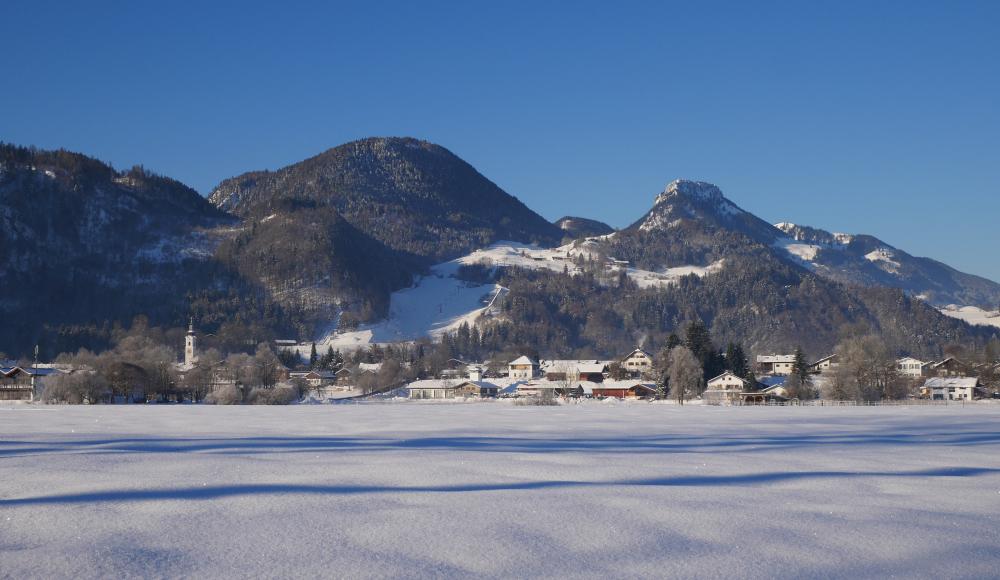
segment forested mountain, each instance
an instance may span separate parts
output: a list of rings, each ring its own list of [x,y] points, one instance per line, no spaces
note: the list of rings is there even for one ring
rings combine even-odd
[[[982,344],[993,332],[947,318],[911,295],[927,287],[938,292],[927,299],[991,297],[996,285],[924,259],[912,258],[868,236],[845,237],[787,225],[777,228],[739,208],[710,183],[677,180],[655,197],[652,209],[631,226],[617,232],[597,221],[568,217],[550,224],[442,147],[413,139],[392,138],[355,141],[278,171],[251,173],[222,182],[207,201],[185,185],[137,167],[123,172],[80,154],[0,145],[0,311],[6,323],[0,335],[0,351],[23,356],[40,339],[44,354],[103,344],[114,325],[144,314],[155,325],[182,326],[191,315],[218,345],[241,349],[270,338],[314,339],[321,330],[354,328],[387,315],[394,292],[454,270],[464,278],[437,286],[456,293],[456,284],[487,288],[495,301],[477,333],[496,347],[536,349],[554,355],[610,356],[639,343],[654,345],[693,320],[704,321],[718,343],[734,340],[757,352],[804,347],[817,354],[831,349],[842,326],[861,323],[884,335],[898,351],[934,357],[948,343]],[[525,244],[487,265],[467,255],[460,268],[429,270],[429,266],[503,240],[552,246],[569,237],[575,242],[535,255]],[[453,302],[453,296],[429,296],[430,306]],[[901,264],[893,274],[883,266],[887,259]],[[498,252],[476,253],[486,261]],[[509,289],[498,294],[492,281]]]
[[[802,263],[822,276],[851,284],[900,288],[937,306],[952,304],[975,306],[993,309],[1000,303],[1000,284],[981,277],[961,272],[943,263],[927,258],[915,257],[875,237],[868,235],[836,234],[814,228],[788,223],[780,223],[776,226],[791,239],[780,244]]]
[[[216,243],[212,231],[230,220],[195,191],[174,180],[151,173],[138,166],[122,173],[86,156],[65,151],[43,151],[0,144],[0,307],[6,324],[0,336],[0,351],[17,354],[27,352],[46,326],[62,327],[63,332],[76,325],[105,325],[107,320],[128,319],[142,312],[156,319],[181,319],[189,312],[189,292],[216,279],[209,261]]]
[[[291,315],[299,334],[306,338],[316,331],[315,322],[337,320],[345,310],[354,321],[370,321],[386,313],[390,292],[410,285],[413,275],[422,270],[415,259],[404,253],[396,252],[354,227],[332,207],[305,200],[284,199],[269,205],[271,214],[259,219],[247,218],[238,232],[224,241],[217,251],[217,259],[234,271],[265,288],[272,299]]]
[[[566,216],[556,221],[555,225],[563,231],[564,240],[568,240],[606,235],[616,231],[612,227],[602,222],[592,219],[570,216]]]
[[[559,242],[563,232],[483,176],[471,166],[441,146],[410,138],[370,138],[341,145],[311,158],[276,171],[256,171],[223,181],[210,195],[210,201],[219,208],[245,218],[264,218],[287,201],[304,202],[333,208],[356,228],[394,250],[424,259],[427,264],[453,257],[498,240],[508,240],[552,245]]]

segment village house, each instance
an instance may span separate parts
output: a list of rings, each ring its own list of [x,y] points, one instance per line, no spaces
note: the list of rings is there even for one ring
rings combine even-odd
[[[530,380],[536,378],[539,374],[539,364],[526,356],[522,356],[508,363],[508,378],[515,380]]]
[[[0,400],[7,401],[30,401],[34,399],[35,389],[35,377],[33,373],[20,367],[15,366],[0,368]]]
[[[498,385],[485,381],[466,381],[456,382],[445,380],[423,380],[414,382],[407,386],[410,399],[422,400],[427,399],[485,398],[496,397],[499,390]]]
[[[963,377],[969,375],[971,369],[969,365],[954,357],[949,357],[938,362],[934,363],[929,366],[929,374],[934,376],[943,377]]]
[[[787,398],[788,392],[785,383],[787,380],[787,376],[776,375],[772,376],[761,377],[756,386],[756,392],[767,394],[782,398]]]
[[[829,372],[833,370],[838,366],[839,366],[837,354],[832,354],[818,360],[810,365],[809,366],[808,370],[813,373],[817,373],[821,374]]]
[[[551,360],[543,361],[540,366],[541,373],[548,381],[579,381],[602,382],[607,374],[611,361],[604,361],[592,360]]]
[[[43,391],[45,379],[51,376],[70,373],[73,369],[63,368],[57,368],[57,365],[39,365],[35,368],[18,366],[0,367],[0,401],[33,401],[37,395]]]
[[[653,360],[650,354],[639,348],[636,348],[621,360],[621,365],[624,370],[630,373],[634,376],[638,376],[646,374],[652,370]]]
[[[919,378],[925,375],[928,363],[913,357],[904,357],[896,361],[896,368],[900,375],[909,378]]]
[[[362,375],[366,373],[375,374],[380,370],[382,366],[381,362],[377,363],[358,363],[358,374]]]
[[[321,370],[311,370],[309,371],[294,371],[290,373],[290,379],[302,379],[310,388],[319,388],[328,386],[334,384],[337,378],[335,373],[331,371]]]
[[[962,400],[969,401],[987,396],[986,391],[981,388],[978,378],[972,377],[935,377],[926,380],[921,390],[921,396],[934,400]]]
[[[707,381],[707,387],[702,396],[703,401],[707,404],[716,405],[728,405],[741,400],[741,394],[749,390],[750,386],[750,382],[742,378],[729,371],[727,371]]]
[[[763,375],[777,375],[786,376],[791,374],[795,363],[795,354],[783,355],[772,354],[770,355],[758,355],[756,359],[757,373]]]
[[[337,385],[342,386],[349,386],[353,384],[353,374],[351,370],[345,367],[340,369],[334,373],[335,377],[334,381]]]

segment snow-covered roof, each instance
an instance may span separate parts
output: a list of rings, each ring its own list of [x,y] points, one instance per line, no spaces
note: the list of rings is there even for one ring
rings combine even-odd
[[[773,355],[758,355],[755,360],[759,363],[795,363],[795,354],[783,355],[771,354]]]
[[[974,388],[978,386],[979,382],[978,378],[972,377],[935,377],[927,380],[924,384],[924,388]]]
[[[836,358],[839,355],[835,354],[830,354],[812,363],[810,366],[815,366],[832,359]]]
[[[759,383],[768,387],[781,386],[787,381],[787,377],[783,376],[766,376],[758,378]]]
[[[533,360],[526,356],[522,356],[510,362],[509,365],[527,365],[536,366],[536,364]]]
[[[646,356],[647,358],[651,358],[651,355],[647,352],[640,348],[637,348],[632,351],[623,357],[622,361],[623,360],[627,359],[634,355],[638,353],[640,353]]]
[[[549,372],[570,371],[574,369],[578,372],[583,373],[603,373],[607,366],[615,361],[606,361],[591,359],[586,360],[545,360],[540,363],[541,369],[545,372]]]
[[[383,363],[359,363],[358,368],[363,371],[370,371],[374,372],[378,371],[381,367]]]
[[[33,369],[30,367],[13,366],[0,368],[0,374],[7,376],[11,376],[20,373],[41,377],[48,376],[55,374],[62,374],[65,372],[59,369],[47,368],[39,368]]]
[[[455,389],[467,385],[474,385],[481,388],[494,388],[498,389],[502,386],[494,382],[485,380],[475,381],[465,380],[461,381],[432,379],[415,381],[405,386],[406,389],[417,389],[446,390]]]
[[[935,368],[937,368],[949,363],[950,362],[954,362],[958,364],[965,364],[958,359],[954,357],[948,357],[931,365]]]
[[[635,387],[651,390],[656,390],[656,384],[651,382],[625,379],[626,380],[609,380],[597,385],[598,388],[605,389],[629,389]]]

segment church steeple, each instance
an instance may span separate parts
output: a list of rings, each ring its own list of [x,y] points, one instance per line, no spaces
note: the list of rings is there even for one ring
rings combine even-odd
[[[186,367],[192,367],[198,360],[196,352],[196,337],[193,325],[193,316],[189,322],[189,328],[185,340],[185,348],[184,363]]]

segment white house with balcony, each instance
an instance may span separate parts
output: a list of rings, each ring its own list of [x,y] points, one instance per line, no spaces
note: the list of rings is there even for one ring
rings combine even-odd
[[[707,383],[707,388],[703,393],[702,398],[705,404],[722,405],[732,404],[734,402],[741,399],[741,393],[748,391],[750,387],[750,382],[742,378],[729,371],[727,371],[711,379]]]

